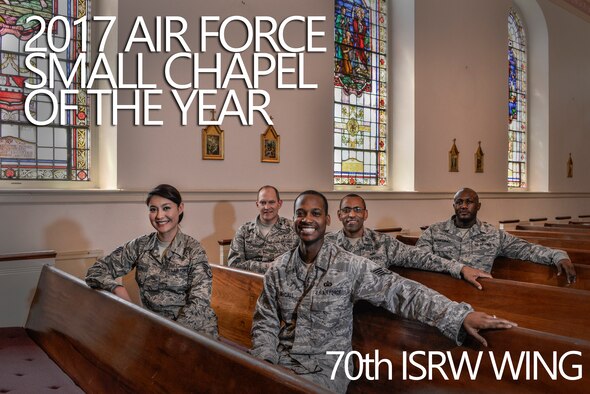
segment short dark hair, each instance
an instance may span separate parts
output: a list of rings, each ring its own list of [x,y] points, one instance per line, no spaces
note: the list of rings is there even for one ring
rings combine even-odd
[[[297,202],[298,199],[305,195],[313,195],[318,196],[323,200],[324,208],[326,215],[328,214],[328,202],[325,196],[321,193],[317,191],[313,190],[307,190],[305,191],[300,193],[297,197],[294,202],[294,212],[295,210],[295,206]]]
[[[257,196],[257,200],[260,193],[263,189],[269,188],[274,190],[276,194],[277,201],[281,200],[280,199],[280,195],[279,192],[277,188],[271,185],[264,185],[266,186],[262,186],[258,191]]]
[[[339,209],[342,207],[342,203],[344,199],[349,198],[358,198],[362,200],[363,204],[363,208],[366,209],[366,204],[364,198],[357,194],[353,193],[350,193],[346,195],[340,200]]]
[[[168,184],[160,184],[152,189],[148,194],[146,200],[146,205],[150,206],[149,205],[150,201],[153,196],[159,196],[163,198],[167,199],[173,202],[179,207],[182,202],[182,198],[180,193],[175,187]],[[179,217],[179,224],[183,218],[184,212],[182,212]]]

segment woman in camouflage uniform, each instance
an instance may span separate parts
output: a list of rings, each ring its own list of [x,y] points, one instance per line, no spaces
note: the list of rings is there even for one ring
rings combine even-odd
[[[135,239],[118,248],[106,257],[100,259],[87,271],[86,282],[90,287],[109,291],[126,300],[131,301],[127,289],[115,280],[136,268],[136,280],[138,284],[142,303],[147,309],[201,333],[217,336],[217,318],[210,304],[212,276],[205,251],[197,240],[181,232],[179,224],[183,217],[184,206],[180,193],[173,186],[162,184],[149,191],[146,202],[149,208],[149,219],[156,232]]]

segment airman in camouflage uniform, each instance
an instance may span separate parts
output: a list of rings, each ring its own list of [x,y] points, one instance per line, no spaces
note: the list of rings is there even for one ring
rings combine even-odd
[[[200,243],[193,238],[179,231],[161,259],[157,243],[157,233],[142,236],[123,245],[107,256],[98,260],[88,271],[85,282],[91,287],[112,292],[119,285],[115,279],[123,276],[136,267],[136,280],[138,284],[142,303],[149,310],[189,328],[213,336],[217,337],[217,318],[210,304],[212,275],[205,252]]]
[[[265,273],[268,268],[277,257],[296,246],[298,242],[298,238],[293,229],[292,221],[279,216],[279,210],[282,205],[278,190],[271,186],[264,186],[259,190],[256,205],[260,212],[255,221],[247,222],[239,228],[231,243],[228,258],[228,266],[260,273]]]
[[[334,380],[330,379],[338,356],[325,354],[329,351],[350,352],[353,324],[353,304],[358,300],[366,300],[407,318],[412,318],[437,327],[443,334],[460,344],[466,332],[485,343],[476,330],[487,328],[510,328],[513,323],[477,312],[467,304],[454,302],[414,281],[408,280],[362,257],[351,254],[331,243],[324,243],[325,228],[330,219],[327,213],[327,201],[323,195],[314,191],[305,191],[295,201],[296,220],[294,228],[301,240],[298,247],[279,257],[265,274],[263,291],[257,303],[252,330],[253,347],[251,353],[257,357],[286,367],[306,378],[337,392],[345,392],[348,384],[344,365],[340,365]],[[347,366],[352,374],[352,365]]]
[[[384,267],[397,266],[439,272],[445,272],[456,278],[464,278],[476,287],[481,288],[480,284],[475,280],[471,280],[474,276],[481,277],[491,277],[487,273],[468,267],[455,260],[449,260],[409,245],[404,244],[387,234],[377,232],[364,227],[364,222],[368,216],[368,212],[365,201],[361,196],[351,193],[342,198],[338,212],[338,216],[344,227],[339,232],[326,234],[325,239],[356,255],[362,256]]]
[[[560,273],[564,268],[569,282],[575,281],[576,276],[574,266],[565,252],[530,243],[522,239],[509,234],[477,219],[477,212],[481,206],[477,193],[470,189],[461,189],[455,194],[454,201],[455,214],[449,220],[431,225],[421,236],[416,245],[423,250],[433,253],[445,258],[458,260],[464,264],[486,271],[491,272],[495,257],[504,256],[516,259],[527,260],[546,265],[555,265]]]

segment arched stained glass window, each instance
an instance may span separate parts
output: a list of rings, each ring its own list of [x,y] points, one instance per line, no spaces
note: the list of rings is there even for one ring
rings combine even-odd
[[[334,108],[334,185],[355,185],[384,186],[387,182],[387,94],[387,59],[386,55],[387,39],[387,29],[386,0],[335,0],[335,17]]]
[[[80,89],[79,71],[70,89],[78,89],[80,93],[68,96],[68,104],[77,106],[76,110],[66,112],[67,120],[62,123],[57,115],[56,121],[45,126],[35,126],[27,120],[24,109],[26,97],[32,91],[25,86],[25,82],[38,84],[41,78],[26,67],[25,60],[29,53],[25,51],[25,46],[40,29],[39,21],[27,21],[28,16],[37,15],[47,22],[54,16],[65,16],[70,23],[71,32],[70,43],[65,50],[57,55],[64,71],[69,75],[74,63],[81,52],[82,34],[80,25],[73,26],[73,21],[87,15],[90,7],[89,0],[22,0],[0,2],[0,180],[59,180],[90,181],[90,158],[89,103],[84,89]],[[54,109],[50,97],[40,94],[31,99],[28,107],[35,119],[42,121],[49,119]],[[62,46],[67,35],[63,23],[53,23],[54,46]],[[31,64],[48,75],[48,60],[35,58]],[[47,34],[35,39],[32,47],[48,47]],[[59,99],[59,91],[65,88],[57,76],[54,89],[47,88]]]
[[[509,13],[508,22],[508,84],[509,88],[508,107],[508,131],[509,137],[508,160],[508,189],[523,189],[527,187],[527,62],[526,39],[524,29],[520,19],[513,8]]]

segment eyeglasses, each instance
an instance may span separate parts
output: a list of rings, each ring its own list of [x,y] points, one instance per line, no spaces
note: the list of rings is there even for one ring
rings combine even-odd
[[[345,214],[349,214],[352,210],[353,211],[358,214],[359,213],[361,213],[365,211],[365,208],[359,207],[358,206],[353,208],[347,207],[341,208],[340,211],[341,212]]]

